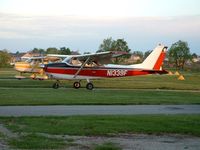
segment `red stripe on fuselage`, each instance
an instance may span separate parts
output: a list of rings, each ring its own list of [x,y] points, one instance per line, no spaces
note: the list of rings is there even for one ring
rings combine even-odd
[[[146,70],[148,71],[143,70],[133,69],[101,69],[87,68],[83,68],[79,73],[78,75],[83,76],[100,77],[106,77],[110,78],[115,77],[135,76],[140,75],[152,74],[153,72]],[[63,68],[50,67],[46,68],[45,72],[49,73],[49,74],[53,73],[58,74],[75,75],[79,68]]]

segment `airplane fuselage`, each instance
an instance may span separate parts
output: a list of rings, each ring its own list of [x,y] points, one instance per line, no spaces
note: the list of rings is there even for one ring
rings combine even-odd
[[[34,67],[29,64],[31,63],[23,62],[17,62],[16,64],[15,62],[14,68],[16,71],[24,73],[40,73],[42,69],[42,68],[37,67],[33,68]]]
[[[51,86],[56,89],[58,88],[60,83],[59,81],[60,79],[73,80],[80,80],[75,82],[74,82],[73,86],[77,89],[81,87],[80,81],[84,79],[88,80],[87,81],[86,88],[90,90],[92,90],[94,86],[93,85],[90,81],[90,79],[107,78],[117,78],[122,77],[133,76],[153,74],[163,74],[167,72],[162,69],[162,65],[166,54],[167,47],[163,45],[158,45],[151,53],[143,62],[139,64],[129,65],[115,65],[111,64],[105,65],[100,65],[103,64],[113,57],[117,57],[121,55],[123,55],[113,52],[102,52],[93,54],[89,54],[77,56],[70,56],[68,57],[60,63],[56,63],[48,64],[44,66],[44,70],[48,78],[54,79],[58,80]]]
[[[134,66],[132,65],[127,66],[119,65],[109,65],[93,67],[83,67],[79,73],[80,66],[69,66],[68,64],[64,63],[59,63],[55,64],[48,64],[44,69],[49,78],[60,79],[72,80],[73,79],[88,79],[107,78],[114,78],[119,77],[134,76],[141,75],[152,74],[160,72],[158,69],[158,71],[152,70],[145,70],[134,68]]]

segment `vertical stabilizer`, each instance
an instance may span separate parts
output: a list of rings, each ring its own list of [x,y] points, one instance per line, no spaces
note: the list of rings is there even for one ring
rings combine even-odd
[[[158,45],[150,54],[143,62],[144,63],[140,64],[142,68],[152,70],[160,70],[162,65],[165,58],[166,53],[167,49],[167,47],[163,45]]]

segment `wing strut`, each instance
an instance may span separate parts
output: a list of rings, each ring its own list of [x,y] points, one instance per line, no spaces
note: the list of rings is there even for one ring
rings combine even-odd
[[[73,78],[77,78],[76,77],[80,72],[86,64],[86,62],[87,64],[90,59],[90,57],[87,58],[87,59],[81,66],[76,73]]]

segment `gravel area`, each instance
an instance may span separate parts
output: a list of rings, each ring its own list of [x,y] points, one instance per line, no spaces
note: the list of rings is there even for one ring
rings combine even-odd
[[[120,135],[112,137],[74,137],[74,143],[78,144],[78,146],[74,147],[70,147],[71,150],[80,149],[88,149],[94,147],[94,143],[95,144],[101,145],[101,144],[109,142],[114,143],[118,146],[124,150],[186,150],[200,150],[200,139],[199,137],[195,137],[183,135],[156,135],[136,134],[127,134],[125,135]]]

